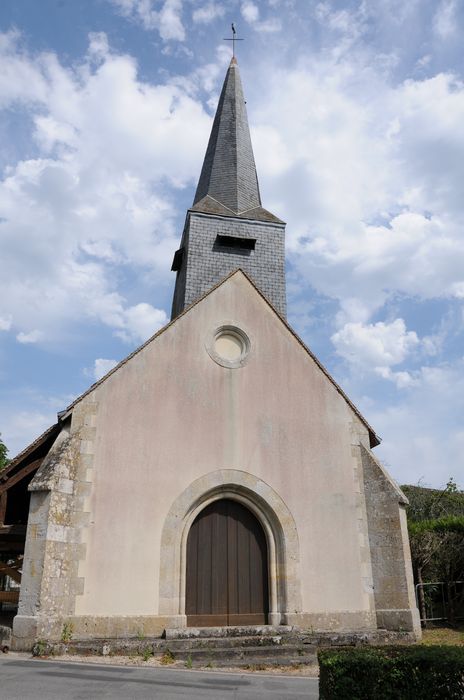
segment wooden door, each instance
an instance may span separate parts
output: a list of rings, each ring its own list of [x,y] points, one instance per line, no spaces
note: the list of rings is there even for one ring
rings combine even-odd
[[[186,601],[187,625],[192,626],[217,626],[255,624],[266,624],[268,611],[268,574],[266,538],[258,520],[246,507],[233,500],[223,499],[211,503],[197,516],[189,532],[187,544]]]

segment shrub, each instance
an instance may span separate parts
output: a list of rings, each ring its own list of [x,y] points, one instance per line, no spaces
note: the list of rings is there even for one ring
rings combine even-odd
[[[419,646],[397,647],[370,647],[320,650],[318,656],[320,667],[320,676],[319,691],[321,700],[419,700],[462,700],[464,696],[464,648],[444,646]]]
[[[72,622],[65,622],[63,625],[61,636],[61,641],[64,643],[68,643],[71,641],[73,634],[74,630],[74,626]]]

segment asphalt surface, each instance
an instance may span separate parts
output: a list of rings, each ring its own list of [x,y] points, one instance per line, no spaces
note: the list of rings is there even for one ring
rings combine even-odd
[[[70,663],[18,658],[11,654],[0,655],[0,700],[88,700],[109,698],[117,700],[222,700],[318,700],[318,680],[313,678],[234,673],[205,672],[174,669],[133,667]]]

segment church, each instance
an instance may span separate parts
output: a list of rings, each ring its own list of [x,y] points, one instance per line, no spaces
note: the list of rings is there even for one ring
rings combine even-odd
[[[187,212],[180,245],[172,263],[176,278],[171,321],[58,415],[58,422],[13,461],[7,472],[26,475],[30,497],[18,611],[12,626],[15,649],[30,649],[36,640],[60,640],[66,624],[76,639],[155,637],[173,629],[211,627],[285,625],[295,629],[360,635],[385,630],[421,635],[415,600],[405,511],[407,499],[371,451],[379,442],[376,432],[286,321],[285,256],[285,223],[262,206],[239,70],[235,57],[227,70],[193,204]],[[8,508],[4,499],[2,516],[7,527]]]

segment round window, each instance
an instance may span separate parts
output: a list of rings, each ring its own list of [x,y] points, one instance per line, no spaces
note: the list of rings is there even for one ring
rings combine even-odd
[[[213,333],[207,346],[207,349],[212,359],[222,366],[229,368],[237,368],[244,365],[250,349],[250,342],[248,337],[242,330],[232,326],[222,326]]]

